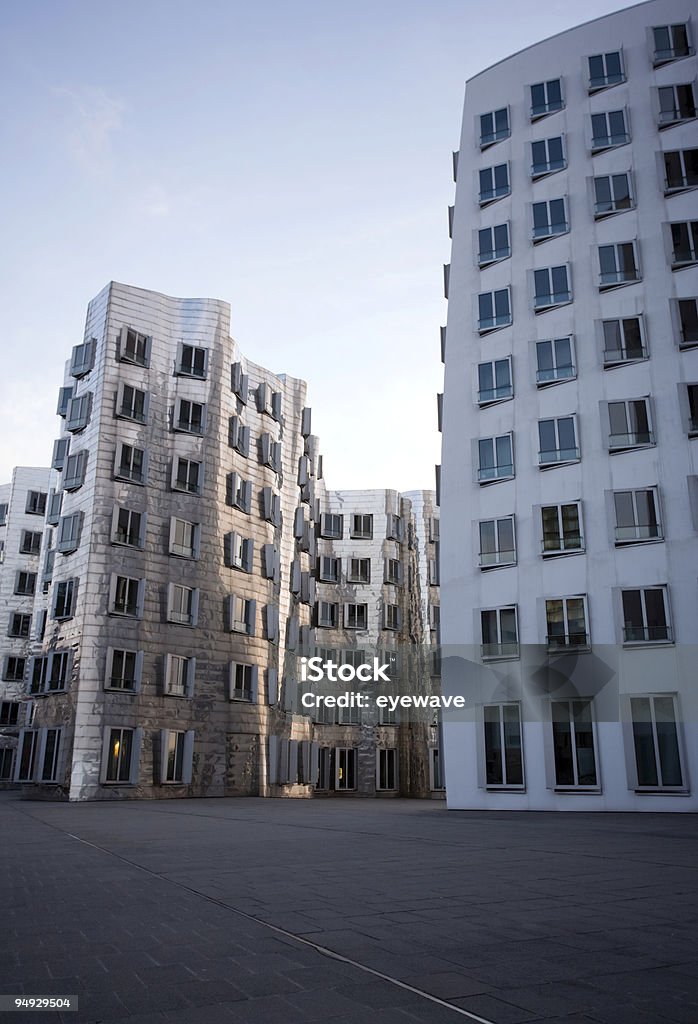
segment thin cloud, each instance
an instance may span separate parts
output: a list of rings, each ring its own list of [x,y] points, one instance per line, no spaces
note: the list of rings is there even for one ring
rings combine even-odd
[[[67,99],[69,103],[69,127],[67,141],[71,158],[85,171],[91,173],[103,173],[112,163],[112,136],[122,129],[125,105],[119,98],[111,96],[102,88],[88,85],[82,85],[74,88],[64,87],[55,87],[51,90],[56,96]]]

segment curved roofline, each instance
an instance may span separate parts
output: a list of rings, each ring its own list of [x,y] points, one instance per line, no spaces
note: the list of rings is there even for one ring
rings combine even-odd
[[[535,47],[592,24],[615,16],[636,8],[658,2],[655,0],[640,0],[640,2],[619,9],[578,24],[547,37],[541,39],[510,54],[472,76],[466,80],[466,85],[477,78],[509,60]]]

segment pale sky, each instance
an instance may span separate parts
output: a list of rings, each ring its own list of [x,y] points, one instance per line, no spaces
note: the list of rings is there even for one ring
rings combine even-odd
[[[0,289],[3,366],[0,388],[0,483],[9,479],[13,465],[47,465],[59,426],[54,409],[64,361],[82,337],[87,302],[111,279],[179,296],[210,296],[231,302],[233,334],[250,360],[306,380],[329,487],[432,488],[441,443],[436,430],[436,392],[443,388],[438,331],[446,316],[441,266],[450,260],[446,208],[454,199],[450,154],[458,145],[465,80],[510,53],[566,28],[628,5],[610,0],[571,2],[452,0],[256,0],[0,0],[0,238]]]

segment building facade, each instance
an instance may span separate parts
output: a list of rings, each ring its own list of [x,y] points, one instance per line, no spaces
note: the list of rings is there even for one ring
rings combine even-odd
[[[421,746],[415,755],[410,724],[381,733],[379,723],[314,720],[299,700],[299,665],[331,631],[322,614],[326,585],[320,568],[341,538],[323,537],[322,523],[347,497],[326,490],[318,439],[312,434],[305,382],[266,370],[246,359],[231,336],[229,304],[211,299],[178,299],[112,282],[89,304],[84,341],[73,349],[59,393],[61,432],[54,445],[39,562],[43,568],[23,679],[26,710],[12,777],[33,797],[77,800],[235,795],[311,795],[317,791],[429,795],[429,762],[436,732],[420,725]],[[412,590],[420,593],[418,542],[425,535],[409,500],[389,491],[353,496],[353,515],[373,524],[371,539],[353,534],[347,505],[347,537],[358,548],[337,549],[338,576],[332,585],[342,610],[332,637],[344,659],[359,660],[362,645],[424,643],[428,599],[410,609],[402,567],[384,577],[389,556],[412,571]],[[395,771],[382,787],[378,748],[406,734],[402,782]],[[352,575],[351,554],[369,564],[366,590]],[[400,519],[401,536],[387,537],[390,515]],[[420,518],[430,506],[428,494],[414,505]],[[359,593],[351,626],[349,592]]]
[[[442,631],[445,691],[466,694],[469,711],[443,723],[449,807],[462,808],[691,811],[698,808],[698,691],[695,686],[698,597],[698,149],[695,7],[686,0],[651,0],[554,36],[503,61],[467,82],[461,142],[455,161],[456,197],[450,216],[453,255],[446,274],[449,319],[443,336],[445,380],[442,408]]]

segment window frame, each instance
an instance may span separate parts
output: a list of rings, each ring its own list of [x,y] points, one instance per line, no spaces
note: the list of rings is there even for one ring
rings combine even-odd
[[[520,656],[520,645],[518,623],[518,608],[516,603],[483,607],[478,610],[481,637],[480,654],[482,661],[505,660],[518,660]],[[515,640],[511,641],[503,641],[502,613],[513,613]],[[485,641],[484,616],[494,613],[497,639],[494,643]]]
[[[508,432],[503,434],[475,439],[477,446],[477,483],[482,486],[515,478],[514,437],[513,432]],[[482,475],[490,472],[490,467],[482,467],[482,451],[481,447],[484,442],[492,442],[493,471],[495,475]],[[496,442],[504,438],[508,438],[510,462],[499,465],[497,446]],[[499,473],[500,469],[511,471]]]
[[[516,565],[517,561],[516,532],[515,514],[505,516],[497,516],[480,520],[477,524],[478,552],[478,564],[480,569],[484,571]],[[491,551],[483,551],[483,527],[491,525],[493,525],[495,548]],[[502,546],[500,532],[500,524],[509,523],[511,527],[512,546],[510,549]]]
[[[115,648],[111,646],[107,648],[105,664],[105,673],[103,683],[103,690],[127,694],[135,694],[140,691],[144,656],[144,651],[125,648]],[[134,684],[132,686],[116,685],[112,681],[116,678],[114,674],[114,662],[117,655],[133,655],[133,678],[128,680]],[[126,659],[122,658],[122,674],[118,678],[125,680]]]
[[[586,594],[573,594],[549,598],[543,597],[546,628],[546,646],[549,653],[563,654],[589,650],[591,646],[591,638],[588,605],[588,599]],[[581,600],[584,620],[584,633],[570,630],[570,617],[569,602],[577,602]],[[562,621],[565,631],[561,634],[550,633],[551,623],[556,620],[551,619],[549,606],[555,603],[562,603]]]
[[[514,701],[505,701],[483,704],[481,712],[482,759],[484,770],[483,776],[484,788],[489,791],[502,791],[525,792],[526,786],[523,728],[520,702]],[[507,726],[506,715],[506,710],[515,709],[518,729],[518,744],[507,744]],[[490,781],[488,747],[495,756],[498,752],[502,782]],[[510,750],[518,751],[518,766],[520,770],[521,782],[509,781],[510,767],[508,754]],[[487,725],[497,726],[499,745],[492,748],[490,744],[491,735]],[[488,721],[488,712],[496,711],[496,720]]]
[[[672,646],[675,642],[669,592],[667,584],[648,584],[644,586],[635,587],[623,586],[619,588],[622,630],[622,643],[625,648],[664,646]],[[649,626],[646,594],[651,591],[658,591],[662,596],[662,604],[664,616],[664,625]],[[628,625],[625,608],[625,594],[639,594],[642,625]],[[666,636],[649,636],[651,630],[662,630]],[[629,637],[628,633],[642,630],[643,637]]]

